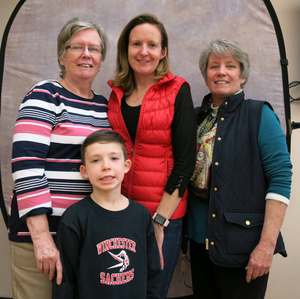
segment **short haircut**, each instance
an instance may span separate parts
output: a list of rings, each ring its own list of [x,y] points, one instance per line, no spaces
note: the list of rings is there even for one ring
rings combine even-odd
[[[134,27],[144,24],[151,24],[156,26],[159,30],[161,34],[161,42],[162,50],[168,49],[167,50],[166,56],[160,60],[155,72],[154,79],[158,81],[160,79],[164,77],[168,74],[169,70],[168,45],[168,36],[163,24],[161,23],[155,15],[149,13],[145,13],[137,16],[130,20],[121,33],[118,41],[117,50],[117,56],[115,76],[112,82],[116,87],[121,87],[123,90],[125,95],[128,96],[131,94],[135,87],[135,83],[134,74],[128,60],[128,51],[129,39],[130,33]]]
[[[58,35],[57,40],[57,54],[59,58],[64,59],[65,52],[65,48],[72,37],[77,33],[84,30],[88,29],[92,29],[96,30],[99,35],[101,42],[101,61],[104,61],[105,59],[107,47],[107,37],[104,29],[100,26],[91,21],[87,20],[80,19],[76,17],[67,22],[63,27]],[[65,67],[58,62],[61,70],[60,75],[61,78],[64,78],[65,74]]]
[[[127,160],[127,152],[123,138],[116,132],[109,130],[98,130],[88,136],[87,136],[82,145],[81,150],[81,154],[82,164],[85,165],[85,156],[86,148],[91,145],[95,143],[116,143],[120,145],[124,155],[124,160]]]
[[[240,45],[236,42],[231,40],[223,39],[218,39],[211,42],[207,48],[201,53],[199,63],[200,70],[205,80],[207,76],[207,68],[210,55],[212,53],[219,57],[225,57],[230,55],[240,63],[241,71],[240,78],[246,78],[245,82],[240,86],[243,88],[247,81],[250,73],[250,66],[249,57],[247,53],[243,51]]]

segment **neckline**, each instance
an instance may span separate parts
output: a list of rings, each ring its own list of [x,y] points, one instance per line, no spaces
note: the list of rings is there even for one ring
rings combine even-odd
[[[57,80],[56,82],[65,90],[69,93],[79,98],[87,100],[93,100],[95,96],[95,95],[92,89],[90,89],[90,90],[92,97],[90,98],[84,97],[77,94],[73,92],[66,87],[60,83],[61,82]]]
[[[127,197],[129,202],[126,208],[123,209],[118,211],[112,211],[104,208],[98,204],[92,199],[90,195],[89,195],[87,199],[88,202],[92,209],[96,212],[102,215],[103,215],[115,218],[125,217],[128,213],[130,213],[133,207],[134,203],[134,202]]]
[[[127,102],[125,98],[125,96],[123,99],[123,103],[127,108],[132,109],[136,109],[137,110],[141,108],[141,104],[137,106],[130,106]]]

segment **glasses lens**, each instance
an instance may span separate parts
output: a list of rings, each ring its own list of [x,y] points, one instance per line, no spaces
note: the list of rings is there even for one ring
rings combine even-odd
[[[70,47],[71,51],[76,52],[83,52],[85,47],[79,44],[74,44],[70,45]]]
[[[95,54],[101,54],[101,47],[97,45],[91,45],[93,46],[89,46],[88,49],[90,53]]]
[[[88,48],[88,51],[93,54],[101,54],[101,47],[102,46],[98,45],[85,46],[81,44],[72,44],[68,46],[65,49],[70,48],[72,52],[80,53],[85,51],[86,48]]]

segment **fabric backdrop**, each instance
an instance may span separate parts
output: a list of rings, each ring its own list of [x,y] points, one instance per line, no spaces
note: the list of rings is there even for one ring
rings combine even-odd
[[[94,81],[93,90],[109,98],[110,90],[106,82],[114,75],[117,40],[122,29],[129,20],[138,14],[148,12],[155,14],[164,24],[169,36],[169,55],[173,74],[183,77],[190,83],[194,105],[199,106],[203,97],[208,91],[200,72],[198,64],[200,54],[210,41],[219,38],[225,38],[238,41],[250,57],[251,70],[249,80],[245,88],[246,97],[256,99],[269,101],[280,118],[282,127],[285,133],[286,129],[282,76],[278,41],[272,20],[264,0],[153,0],[149,1],[139,0],[32,0],[26,0],[23,4],[14,19],[7,38],[7,43],[1,46],[5,52],[1,99],[0,138],[1,177],[4,201],[7,208],[12,188],[11,167],[10,165],[13,129],[19,106],[25,94],[38,81],[49,78],[59,79],[59,71],[56,52],[56,38],[63,25],[70,19],[76,16],[82,18],[91,20],[103,26],[108,36],[109,45],[106,59],[103,63],[100,71]],[[169,295],[171,297],[178,297],[191,294],[190,289],[185,287],[182,274],[185,264],[181,265],[183,258],[180,259]],[[190,278],[186,270],[185,275],[186,283],[191,285]]]

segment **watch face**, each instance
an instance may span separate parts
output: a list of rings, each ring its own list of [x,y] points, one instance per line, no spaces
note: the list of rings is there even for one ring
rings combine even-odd
[[[155,218],[155,221],[161,225],[163,225],[166,219],[166,218],[158,214],[157,214]]]

